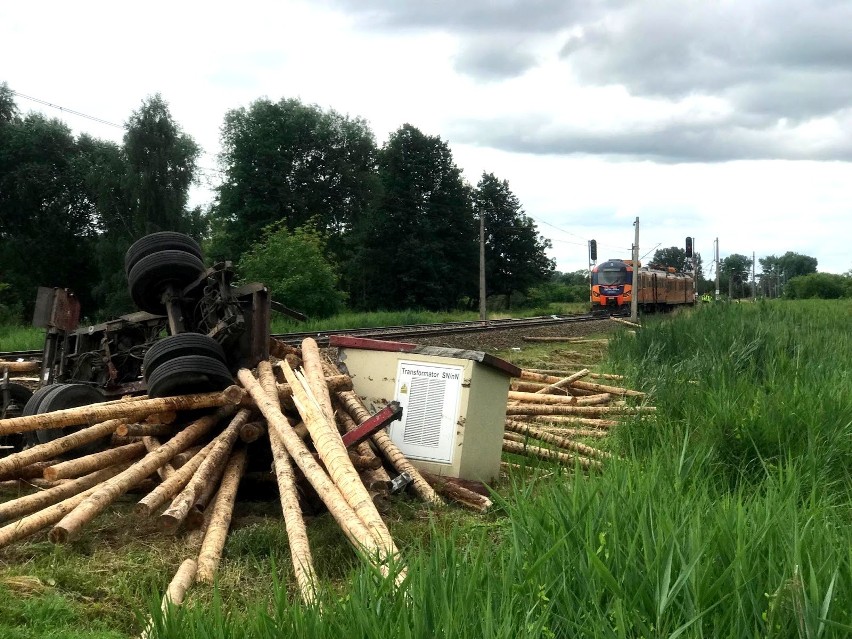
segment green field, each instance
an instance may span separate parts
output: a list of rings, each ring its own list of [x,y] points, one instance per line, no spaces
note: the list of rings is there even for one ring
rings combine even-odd
[[[497,489],[498,511],[483,518],[452,508],[436,512],[408,499],[397,501],[387,520],[409,568],[406,588],[395,591],[359,563],[327,515],[310,521],[309,532],[323,592],[320,610],[304,609],[294,591],[286,539],[272,505],[243,504],[237,529],[230,535],[217,589],[195,586],[185,606],[158,623],[162,637],[527,637],[847,637],[852,631],[852,379],[851,303],[806,301],[707,306],[691,313],[648,319],[635,337],[623,332],[610,345],[606,370],[628,374],[629,385],[648,391],[658,409],[656,419],[630,422],[616,430],[613,446],[623,457],[597,476],[547,468],[513,477]],[[183,557],[181,543],[166,539],[152,527],[136,526],[126,506],[94,523],[89,536],[66,547],[53,547],[42,539],[0,551],[0,637],[117,637],[140,632],[145,603],[156,610],[159,595]],[[504,352],[506,358],[529,358],[529,353]]]

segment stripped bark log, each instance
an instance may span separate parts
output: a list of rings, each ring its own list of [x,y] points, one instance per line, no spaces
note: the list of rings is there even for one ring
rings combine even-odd
[[[121,419],[114,419],[85,428],[71,434],[56,439],[46,443],[37,445],[25,450],[0,459],[0,477],[5,477],[10,472],[15,472],[35,462],[52,459],[78,447],[110,435],[125,421]]]
[[[542,374],[562,378],[569,374],[568,372],[556,369],[549,369],[527,368],[527,372]],[[597,373],[592,372],[587,376],[593,378],[619,380],[623,380],[624,376],[615,374]]]
[[[39,372],[41,368],[41,362],[37,361],[10,361],[2,360],[0,363],[0,372],[7,370],[11,373],[26,373]]]
[[[164,619],[169,613],[172,606],[180,606],[183,602],[187,591],[194,581],[196,576],[198,565],[196,559],[185,559],[181,565],[170,583],[162,599],[161,606],[161,611]],[[153,621],[149,621],[145,629],[140,635],[140,639],[151,639],[154,635]]]
[[[549,394],[545,394],[510,391],[508,394],[508,400],[516,402],[526,402],[534,404],[549,405],[564,405],[587,406],[605,404],[611,400],[612,395],[605,393],[591,396],[581,397],[565,396]]]
[[[362,480],[366,487],[377,482],[390,482],[390,477],[383,467],[382,461],[376,454],[373,449],[367,441],[362,441],[354,447],[354,452],[366,460],[376,460],[368,462],[370,466],[376,465],[374,469],[366,469],[361,472]],[[338,424],[338,430],[346,433],[354,431],[358,426],[346,410],[341,404],[339,399],[336,394],[332,399],[335,412],[335,418]]]
[[[50,481],[66,478],[74,478],[127,461],[135,460],[143,455],[145,451],[144,443],[140,442],[88,455],[50,466],[43,471],[44,478]]]
[[[316,588],[317,580],[305,524],[298,498],[295,477],[290,456],[278,432],[270,431],[270,442],[273,454],[273,466],[279,490],[279,496],[291,553],[291,558],[297,583],[302,599],[306,604],[311,605],[316,601]],[[280,409],[280,398],[277,391],[273,369],[269,361],[261,361],[258,366],[259,383],[271,404]]]
[[[174,410],[191,410],[240,404],[245,392],[237,386],[232,386],[220,392],[197,394],[137,401],[121,401],[105,405],[97,404],[28,416],[9,418],[0,420],[0,435],[25,432],[46,428],[60,428],[88,423],[93,424],[111,419],[136,420],[153,413]]]
[[[577,438],[591,438],[602,439],[608,437],[608,432],[604,430],[586,429],[576,429],[560,427],[546,426],[541,426],[540,430],[551,434],[570,439]]]
[[[243,425],[240,430],[239,435],[240,440],[245,443],[251,443],[256,441],[266,434],[267,431],[266,426],[262,421],[255,421],[253,422],[249,422]]]
[[[602,459],[611,458],[612,454],[566,438],[551,434],[542,430],[528,425],[528,424],[510,419],[506,421],[506,430],[512,432],[531,437],[571,451],[576,452],[587,457]]]
[[[444,505],[444,501],[434,490],[392,441],[385,430],[381,430],[372,435],[372,440],[388,461],[399,473],[407,472],[413,478],[412,485],[413,489],[418,496],[426,502],[434,506]],[[372,416],[354,391],[345,391],[336,394],[342,405],[356,423],[361,424]]]
[[[173,468],[178,469],[189,461],[200,451],[206,447],[203,445],[197,445],[186,449],[186,450],[174,456],[170,462]]]
[[[141,460],[115,477],[105,482],[88,498],[60,521],[51,531],[49,537],[55,543],[63,543],[77,534],[82,527],[105,509],[111,502],[169,461],[174,455],[189,447],[208,432],[219,421],[233,414],[234,406],[220,408],[215,414],[202,417],[189,425],[158,449],[148,454]]]
[[[320,408],[327,424],[332,432],[339,437],[335,424],[334,412],[328,387],[323,370],[323,361],[316,341],[311,338],[306,338],[301,341],[304,377],[311,394]],[[282,366],[282,371],[292,387],[292,382]],[[297,389],[290,389],[295,393]]]
[[[156,437],[171,436],[176,432],[177,428],[170,423],[140,423],[121,424],[115,429],[115,434],[119,436],[152,436]]]
[[[26,466],[6,470],[0,477],[3,480],[17,480],[21,479],[25,480],[42,478],[44,471],[48,468],[61,462],[61,460],[55,459],[48,459],[33,463]]]
[[[205,535],[199,555],[196,580],[201,582],[212,583],[220,561],[231,520],[237,491],[246,463],[246,452],[244,448],[235,451],[228,462],[216,500],[212,507],[211,520]]]
[[[339,391],[352,390],[352,379],[347,375],[338,374],[331,376],[322,376],[330,393]],[[292,397],[292,389],[289,383],[277,383],[277,388],[280,399],[283,401]]]
[[[515,404],[507,406],[506,415],[571,415],[588,416],[611,415],[636,415],[653,414],[657,409],[652,406],[629,407],[595,406],[584,406],[528,404]]]
[[[293,389],[293,399],[311,435],[313,443],[332,479],[342,495],[382,548],[385,556],[398,558],[398,551],[384,522],[375,507],[367,491],[349,460],[347,451],[334,425],[333,416],[330,422],[324,411],[312,395],[308,381],[302,376],[291,369],[285,362],[281,367],[288,382]],[[303,356],[309,357],[305,352],[307,339],[303,343]]]
[[[0,523],[17,519],[40,510],[92,487],[114,476],[127,468],[129,464],[125,463],[99,470],[69,482],[65,482],[54,487],[15,499],[0,504]]]
[[[171,505],[160,517],[160,527],[167,531],[174,531],[184,519],[202,491],[203,486],[209,482],[214,482],[222,475],[235,443],[238,438],[240,429],[248,420],[252,411],[246,409],[240,409],[232,419],[227,427],[215,438],[215,442],[190,480],[184,488],[174,499]]]
[[[563,424],[569,427],[576,425],[581,425],[596,429],[607,430],[619,424],[617,420],[571,416],[546,416],[524,415],[519,415],[514,417],[518,421],[531,422],[541,424],[554,424],[558,425]]]
[[[643,392],[625,388],[583,381],[576,381],[571,384],[575,388],[593,391],[599,393],[608,393],[614,395],[638,397],[645,397],[646,394]]]
[[[241,369],[238,373],[238,379],[252,396],[268,423],[271,442],[273,437],[280,439],[291,457],[327,507],[351,543],[364,552],[365,557],[380,568],[382,563],[388,559],[370,532],[343,498],[338,489],[326,473],[315,460],[303,441],[295,432],[277,406],[266,394],[262,387],[247,369]]]
[[[599,461],[590,459],[577,455],[555,451],[536,446],[532,446],[517,442],[503,439],[503,450],[510,453],[528,456],[572,466],[577,462],[585,470],[598,470],[603,467]]]
[[[424,477],[436,491],[451,501],[470,509],[481,513],[485,513],[493,506],[492,501],[488,498],[450,481],[443,477],[429,473],[423,472]]]
[[[146,517],[150,516],[170,499],[179,493],[190,480],[197,470],[214,444],[214,442],[210,442],[207,446],[197,450],[194,456],[184,464],[168,479],[164,481],[137,503],[134,509],[134,513],[140,516]]]
[[[552,393],[554,391],[570,385],[574,382],[589,374],[589,370],[584,368],[584,369],[565,377],[561,379],[557,382],[535,391],[535,393],[540,394]]]
[[[163,444],[156,436],[142,436],[141,440],[147,452],[153,452]],[[166,463],[156,471],[161,480],[164,481],[174,475],[175,471],[174,467],[170,463]]]
[[[49,526],[60,520],[82,503],[99,489],[97,485],[80,493],[0,528],[0,547],[24,538]]]

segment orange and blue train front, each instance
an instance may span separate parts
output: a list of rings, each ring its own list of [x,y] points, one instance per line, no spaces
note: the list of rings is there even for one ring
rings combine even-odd
[[[592,268],[591,281],[591,307],[593,312],[628,313],[632,297],[632,267],[621,260],[608,260]]]

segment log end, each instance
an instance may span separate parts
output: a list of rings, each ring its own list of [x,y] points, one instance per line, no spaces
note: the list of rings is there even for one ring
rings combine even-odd
[[[167,513],[165,513],[160,516],[159,521],[159,526],[162,531],[174,533],[177,529],[181,522],[181,519]]]
[[[65,528],[59,525],[53,527],[50,531],[48,535],[49,541],[55,544],[63,544],[68,542],[70,537],[69,531]]]
[[[235,405],[239,404],[244,399],[246,392],[244,389],[236,385],[231,385],[222,392],[222,397],[229,403]]]

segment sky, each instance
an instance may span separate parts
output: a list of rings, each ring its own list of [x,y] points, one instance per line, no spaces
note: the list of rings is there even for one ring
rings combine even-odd
[[[158,92],[168,101],[174,119],[204,148],[202,183],[192,191],[193,204],[210,203],[217,174],[220,129],[225,113],[260,98],[293,98],[368,120],[380,144],[405,122],[446,140],[467,180],[474,185],[485,171],[505,180],[553,247],[549,254],[562,272],[587,268],[587,240],[597,239],[600,259],[630,257],[636,216],[640,219],[640,256],[652,256],[655,249],[681,245],[692,235],[708,276],[716,237],[721,258],[734,253],[760,257],[792,251],[817,257],[819,271],[841,273],[852,269],[852,43],[852,0],[352,0],[122,3],[121,2],[3,2],[0,6],[0,80],[22,95],[65,107],[65,112],[19,96],[18,108],[62,118],[74,131],[120,142],[123,129],[71,114],[67,108],[121,126],[146,97]]]

